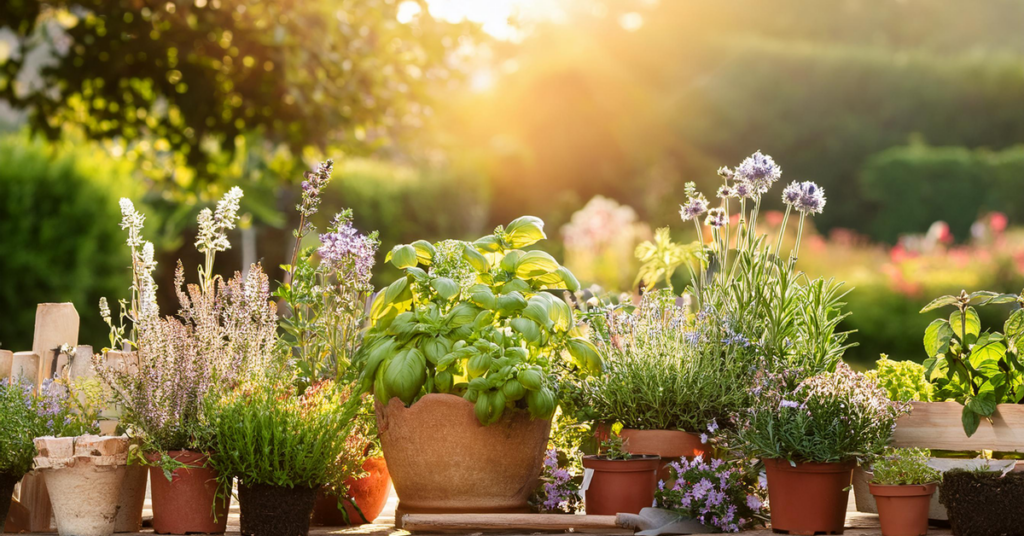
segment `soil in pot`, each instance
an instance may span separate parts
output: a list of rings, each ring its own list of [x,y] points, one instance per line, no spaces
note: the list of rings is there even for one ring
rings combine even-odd
[[[427,394],[407,408],[398,398],[392,398],[386,406],[376,402],[376,415],[382,447],[394,487],[400,499],[395,519],[406,513],[474,513],[529,512],[528,498],[538,483],[551,426],[550,420],[532,419],[526,410],[506,411],[498,422],[485,427],[476,418],[473,404],[458,396],[446,394]]]
[[[924,536],[928,529],[928,517],[931,499],[937,488],[937,484],[886,486],[870,483],[869,488],[876,501],[881,528],[882,536]]]
[[[597,456],[584,456],[583,464],[586,469],[592,469],[594,473],[585,494],[586,514],[591,515],[613,515],[619,513],[629,513],[638,514],[642,508],[652,507],[660,462],[657,455],[636,455],[627,460],[611,460]]]
[[[241,534],[248,536],[305,536],[309,533],[310,520],[318,489],[299,487],[292,488],[260,484],[250,486],[240,483],[238,488]]]
[[[792,534],[811,535],[818,533],[831,534],[843,534],[849,493],[848,488],[851,484],[854,461],[839,463],[798,463],[793,467],[789,461],[781,459],[765,459],[771,514],[772,531]]]
[[[345,483],[349,491],[349,497],[342,501],[344,512],[338,508],[338,496],[321,491],[318,493],[311,524],[319,526],[334,526],[357,525],[373,522],[382,512],[386,504],[391,488],[390,475],[383,457],[367,458],[361,466],[367,474],[359,479],[348,479]],[[352,506],[351,501],[356,503],[358,510]]]
[[[170,482],[160,467],[150,467],[150,480],[153,516],[152,525],[155,532],[161,534],[187,534],[194,533],[223,534],[226,529],[230,496],[215,500],[217,493],[217,472],[205,466],[207,454],[188,451],[172,451],[167,454],[188,467],[173,470]],[[159,460],[158,455],[146,455],[151,464]]]
[[[944,473],[940,492],[940,502],[946,507],[953,534],[959,536],[1024,535],[1024,473],[1011,472],[1002,477],[999,472],[985,472],[954,469]]]
[[[0,473],[0,532],[3,529],[4,523],[7,518],[13,497],[13,492],[16,485],[20,480],[22,476],[17,476]]]

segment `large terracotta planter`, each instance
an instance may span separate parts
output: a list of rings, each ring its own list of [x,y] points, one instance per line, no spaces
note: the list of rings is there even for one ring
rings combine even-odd
[[[296,487],[292,488],[262,484],[248,485],[240,483],[238,489],[240,508],[240,533],[245,536],[305,536],[309,533],[310,520],[317,492],[316,488]]]
[[[707,457],[710,453],[706,445],[701,442],[698,434],[676,430],[649,430],[623,429],[620,434],[624,441],[624,449],[632,454],[651,454],[660,456],[661,460],[658,475],[658,480],[669,481],[672,475],[667,465],[679,461],[683,458],[691,459],[697,456]]]
[[[368,474],[358,479],[348,479],[345,483],[349,492],[348,498],[355,502],[359,509],[354,508],[349,500],[342,501],[345,514],[338,508],[338,496],[320,491],[317,496],[312,518],[312,525],[328,526],[360,525],[366,523],[372,523],[382,512],[386,504],[391,488],[390,474],[383,456],[365,459],[362,468]]]
[[[118,470],[124,472],[124,478],[118,501],[119,507],[116,515],[114,532],[119,533],[138,533],[142,525],[142,513],[144,505],[149,472],[147,468],[141,465],[129,465]]]
[[[928,529],[928,516],[931,499],[937,488],[937,484],[885,486],[871,483],[869,487],[872,494],[876,500],[881,528],[882,536],[924,536]]]
[[[797,463],[794,467],[785,459],[765,459],[771,515],[771,526],[774,531],[792,534],[811,535],[816,533],[843,534],[849,493],[855,462],[831,463]]]
[[[188,467],[173,470],[170,482],[160,467],[150,466],[150,475],[153,517],[152,525],[155,532],[161,534],[181,534],[196,533],[223,534],[226,529],[230,496],[215,501],[217,488],[217,472],[210,468],[204,466],[208,458],[206,454],[189,451],[172,451],[167,454]],[[146,457],[152,464],[159,460],[159,455],[151,454]]]
[[[550,431],[551,421],[532,419],[525,410],[506,411],[499,421],[489,426],[482,426],[475,416],[473,404],[457,396],[445,394],[428,394],[407,408],[395,397],[385,406],[376,401],[376,415],[381,442],[388,469],[400,501],[396,515],[399,524],[404,513],[441,513],[528,512],[528,497],[537,486]]]
[[[123,467],[127,464],[128,437],[105,437],[86,435],[66,438],[44,437],[34,439],[38,455],[35,459],[35,467],[44,477],[57,526],[58,533],[62,536],[108,536],[114,533],[114,525],[124,474]]]
[[[611,460],[598,456],[583,456],[583,468],[593,470],[593,476],[585,493],[586,514],[591,515],[614,515],[618,513],[638,514],[641,509],[651,507],[653,504],[660,459],[657,455],[636,455],[627,460]]]
[[[0,473],[0,532],[3,532],[4,524],[9,512],[13,497],[13,492],[16,485],[21,479],[21,475],[16,476],[14,475]]]

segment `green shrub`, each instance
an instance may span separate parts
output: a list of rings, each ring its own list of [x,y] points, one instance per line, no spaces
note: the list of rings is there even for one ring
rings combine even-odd
[[[96,310],[100,296],[122,296],[130,284],[130,262],[121,232],[115,224],[120,221],[118,197],[132,197],[133,185],[129,179],[130,169],[127,163],[116,163],[93,144],[47,143],[21,134],[0,138],[0,282],[0,306],[5,311],[0,325],[0,341],[6,349],[21,350],[31,348],[36,304],[43,302],[73,302],[81,317],[80,342],[103,345],[107,329]]]
[[[876,363],[876,369],[866,372],[865,376],[886,391],[891,400],[902,402],[919,401],[931,401],[932,393],[931,385],[925,378],[925,369],[921,364],[910,361],[892,361],[883,353],[881,357]]]

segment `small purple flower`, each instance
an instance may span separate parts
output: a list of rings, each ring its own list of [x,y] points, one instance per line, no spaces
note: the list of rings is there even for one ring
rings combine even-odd
[[[780,403],[780,408],[784,407],[791,408],[799,408],[800,404],[797,402],[783,399]]]
[[[806,181],[801,184],[801,188],[802,192],[799,201],[794,204],[794,208],[805,214],[820,214],[826,204],[826,200],[823,189],[811,181]]]
[[[752,510],[756,512],[760,511],[763,503],[760,498],[755,495],[748,495],[746,499],[746,503],[748,507]],[[742,519],[740,522],[742,523]]]
[[[683,221],[689,221],[697,218],[708,211],[709,203],[703,194],[698,193],[695,195],[688,198],[686,204],[680,206],[680,215]]]
[[[717,193],[717,197],[723,199],[734,197],[736,196],[735,189],[728,185],[723,185],[718,189]]]
[[[800,182],[794,181],[783,190],[782,197],[783,203],[791,206],[796,204],[800,199],[802,195],[802,188]]]
[[[744,160],[735,170],[737,181],[748,183],[758,195],[763,194],[768,191],[773,184],[780,178],[782,172],[781,167],[776,164],[772,158],[758,151]]]
[[[734,185],[733,189],[734,197],[742,199],[745,198],[752,198],[756,196],[756,191],[754,187],[750,183],[746,182],[739,182]]]
[[[702,433],[700,436],[701,443],[706,444],[708,441],[708,436],[706,433]]]
[[[707,426],[707,430],[712,433],[716,432],[719,428],[718,424],[717,424],[716,420],[713,419]]]
[[[728,221],[728,216],[724,208],[720,207],[709,209],[704,224],[714,228],[720,228],[726,225]]]
[[[333,161],[329,159],[318,165],[316,169],[312,172],[306,172],[304,175],[305,180],[301,183],[302,189],[302,197],[301,202],[297,207],[301,214],[307,218],[315,214],[318,210],[321,199],[320,198],[321,191],[330,181],[333,168]]]

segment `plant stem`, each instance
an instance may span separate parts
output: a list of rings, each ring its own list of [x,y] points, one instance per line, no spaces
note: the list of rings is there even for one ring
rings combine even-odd
[[[777,245],[775,251],[777,257],[780,253],[785,231],[788,224],[788,219],[790,215],[793,206],[788,204],[778,233]]]
[[[799,250],[801,242],[804,225],[804,221],[806,217],[806,213],[801,212],[796,240],[793,251],[790,257],[790,271],[794,268],[799,256]]]
[[[290,284],[292,280],[299,252],[301,241],[305,234],[305,215],[300,213],[300,220],[297,232],[296,233],[296,239],[291,258],[289,269],[286,273],[284,283],[286,285]]]

